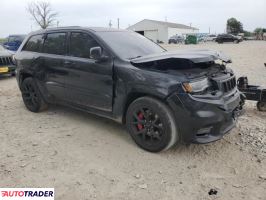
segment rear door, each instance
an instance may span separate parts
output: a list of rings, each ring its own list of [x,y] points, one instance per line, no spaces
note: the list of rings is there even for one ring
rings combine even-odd
[[[67,32],[61,31],[63,32],[55,32],[49,33],[44,36],[43,52],[38,62],[41,63],[41,70],[43,70],[43,73],[39,73],[44,75],[40,78],[42,78],[46,89],[49,95],[49,97],[53,98],[57,100],[64,100],[65,98],[65,77],[67,72],[65,68],[64,64],[66,53],[66,46]]]
[[[69,41],[68,56],[65,61],[65,67],[67,68],[66,85],[66,90],[67,100],[76,105],[89,108],[94,108],[105,111],[112,111],[113,87],[113,61],[111,57],[101,44],[99,44],[93,37],[93,36],[86,32],[70,32],[69,35]],[[99,46],[103,49],[103,53],[110,58],[106,60],[101,62],[90,58],[90,48]]]

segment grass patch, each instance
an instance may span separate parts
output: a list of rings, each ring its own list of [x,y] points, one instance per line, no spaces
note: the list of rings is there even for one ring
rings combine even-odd
[[[0,44],[6,42],[6,39],[4,38],[0,38]]]

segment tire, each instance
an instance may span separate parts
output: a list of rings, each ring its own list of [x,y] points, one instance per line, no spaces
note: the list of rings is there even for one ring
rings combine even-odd
[[[167,105],[156,99],[149,97],[142,97],[132,102],[128,108],[126,115],[126,127],[132,138],[138,146],[145,150],[152,152],[157,152],[171,148],[178,140],[178,133],[177,128],[173,114]]]
[[[13,72],[11,74],[12,77],[16,76],[16,74],[17,73]]]
[[[44,100],[38,88],[36,83],[32,77],[28,77],[22,82],[21,89],[23,101],[27,109],[31,111],[36,113],[44,110],[48,108],[48,105]]]
[[[266,102],[257,102],[257,109],[260,111],[266,112]]]
[[[240,42],[238,40],[234,40],[234,43],[237,44]]]

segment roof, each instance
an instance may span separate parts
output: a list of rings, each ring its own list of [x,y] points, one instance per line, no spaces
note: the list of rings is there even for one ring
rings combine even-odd
[[[50,31],[67,30],[86,30],[94,32],[119,32],[126,31],[128,30],[120,29],[111,28],[99,27],[90,27],[74,26],[68,26],[64,27],[59,27],[43,29],[36,31],[35,31],[30,34],[37,34],[44,33]]]
[[[129,28],[134,26],[139,23],[146,21],[155,23],[169,27],[174,28],[187,29],[200,30],[197,28],[193,27],[182,24],[175,23],[162,21],[153,20],[147,19],[143,19],[143,20],[129,27]]]

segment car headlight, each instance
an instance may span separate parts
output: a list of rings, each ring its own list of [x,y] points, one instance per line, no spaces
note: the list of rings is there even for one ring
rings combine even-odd
[[[183,87],[186,92],[190,93],[194,93],[203,91],[210,86],[210,83],[208,79],[206,78],[203,79],[195,81],[187,82],[183,83]]]

